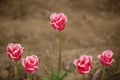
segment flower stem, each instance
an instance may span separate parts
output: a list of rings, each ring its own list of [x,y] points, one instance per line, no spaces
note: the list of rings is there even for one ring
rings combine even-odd
[[[59,32],[59,55],[58,68],[58,75],[60,73],[61,69],[61,61],[62,49],[62,34],[63,33]]]
[[[84,75],[82,75],[82,80],[84,80]]]
[[[15,62],[15,68],[16,80],[20,80],[18,78],[18,64],[19,63]]]
[[[33,80],[33,76],[31,74],[30,76],[30,80]]]
[[[104,80],[105,74],[105,66],[103,66],[103,69],[102,76],[101,80]]]

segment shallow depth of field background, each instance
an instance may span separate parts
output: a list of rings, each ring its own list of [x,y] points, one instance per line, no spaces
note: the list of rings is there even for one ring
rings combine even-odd
[[[63,34],[63,47],[62,51],[63,53],[62,62],[62,66],[63,72],[67,70],[71,71],[66,79],[67,80],[80,80],[81,75],[78,74],[73,64],[73,60],[83,54],[88,54],[93,56],[93,70],[87,75],[86,76],[86,80],[92,80],[92,77],[96,71],[101,69],[101,66],[97,57],[98,54],[105,50],[110,49],[114,51],[115,55],[114,54],[115,61],[107,70],[106,80],[120,80],[120,0],[0,0],[0,80],[15,80],[13,63],[9,60],[7,55],[6,52],[6,47],[9,43],[13,42],[17,43],[21,43],[24,47],[23,57],[27,56],[28,55],[35,54],[39,57],[40,61],[39,68],[38,72],[34,75],[35,80],[40,80],[41,77],[48,76],[48,75],[47,71],[51,71],[51,69],[57,69],[58,49],[58,32],[56,31],[50,26],[49,21],[49,17],[51,13],[56,12],[58,13],[61,12],[65,13],[68,17],[68,21],[65,29],[62,34]],[[21,74],[20,80],[28,80],[26,74],[21,65],[21,61],[20,64],[20,76]]]

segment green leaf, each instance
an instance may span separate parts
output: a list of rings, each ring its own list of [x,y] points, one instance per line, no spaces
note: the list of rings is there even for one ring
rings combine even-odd
[[[67,77],[68,73],[69,72],[64,73],[60,78],[60,80],[63,80]]]
[[[56,71],[55,73],[53,70],[50,72],[49,79],[46,80],[63,80],[67,77],[68,73],[69,72],[67,72],[63,74],[60,72],[59,75]]]
[[[45,78],[45,77],[40,80],[48,80],[48,78]]]
[[[50,79],[48,80],[59,80],[57,78],[57,74],[52,70],[50,74],[50,78],[49,76]]]

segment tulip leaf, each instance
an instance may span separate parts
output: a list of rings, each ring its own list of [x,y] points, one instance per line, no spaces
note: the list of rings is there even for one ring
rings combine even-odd
[[[48,78],[45,78],[45,77],[40,80],[48,80]]]
[[[67,77],[68,73],[69,72],[64,73],[60,78],[60,80],[63,80]]]
[[[63,74],[60,72],[59,74],[56,72],[52,70],[50,73],[48,78],[43,78],[40,80],[63,80],[67,77],[68,73],[69,72],[67,72]]]

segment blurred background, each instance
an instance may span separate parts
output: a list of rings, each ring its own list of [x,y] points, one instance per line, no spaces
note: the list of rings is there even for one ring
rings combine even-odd
[[[58,49],[58,33],[50,26],[49,21],[49,17],[52,13],[56,12],[57,13],[62,12],[68,16],[68,21],[65,29],[62,34],[63,34],[63,47],[62,51],[63,53],[62,62],[62,66],[63,72],[69,70],[71,71],[66,79],[67,80],[79,80],[81,76],[77,71],[74,66],[73,64],[73,60],[83,54],[88,54],[93,56],[93,68],[92,72],[87,75],[86,76],[86,80],[92,80],[92,78],[96,71],[101,70],[101,66],[98,59],[97,60],[97,55],[101,53],[105,50],[110,49],[115,53],[114,57],[115,61],[111,66],[106,69],[107,73],[106,74],[106,80],[120,80],[120,0],[0,0],[0,80],[13,80],[14,76],[14,66],[12,62],[8,59],[6,52],[6,46],[10,43],[12,42],[17,43],[21,43],[24,48],[23,57],[27,56],[28,55],[35,54],[39,56],[40,60],[40,67],[38,72],[34,75],[35,80],[40,80],[42,76],[43,77],[48,76],[48,71],[51,71],[51,69],[57,69]],[[28,80],[26,74],[23,69],[22,67],[19,68],[24,71],[20,72],[21,75],[20,80]]]

